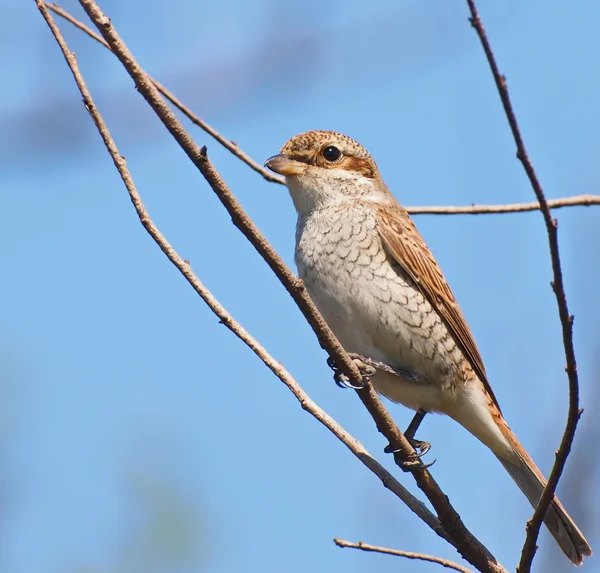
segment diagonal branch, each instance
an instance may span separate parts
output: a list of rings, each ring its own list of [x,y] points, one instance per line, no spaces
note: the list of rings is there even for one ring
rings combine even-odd
[[[527,528],[527,534],[518,568],[519,573],[529,573],[534,556],[537,549],[536,544],[543,519],[552,500],[571,448],[580,415],[579,404],[579,385],[573,339],[573,317],[569,313],[563,280],[559,250],[557,231],[558,223],[552,216],[548,202],[526,150],[510,98],[505,77],[500,72],[476,6],[474,0],[466,0],[471,15],[470,21],[478,36],[490,67],[517,149],[517,157],[523,166],[540,206],[547,230],[553,275],[552,287],[556,297],[561,326],[569,388],[569,405],[566,426],[549,479]]]
[[[448,539],[439,521],[422,502],[417,499],[398,482],[395,477],[376,461],[363,445],[315,403],[292,376],[248,331],[243,328],[219,302],[194,273],[189,265],[175,250],[156,226],[145,207],[124,159],[120,153],[85,83],[74,55],[68,48],[59,30],[43,2],[37,0],[38,8],[46,21],[62,52],[83,98],[83,102],[101,136],[106,147],[125,185],[141,223],[162,251],[224,325],[249,347],[270,370],[283,382],[299,401],[303,409],[313,416],[335,435],[360,461],[382,481],[383,485],[393,493],[440,536]]]
[[[335,360],[339,368],[353,382],[359,386],[363,381],[357,368],[344,351],[310,300],[303,285],[284,264],[242,209],[207,158],[205,148],[201,149],[186,132],[181,123],[164,102],[156,88],[137,63],[114,29],[110,21],[92,0],[80,0],[81,4],[134,81],[138,90],[152,107],[163,123],[192,161],[203,174],[213,189],[228,209],[235,223],[252,243],[283,283],[302,311],[317,335],[321,344]],[[414,472],[418,486],[424,491],[436,510],[444,529],[461,554],[482,571],[506,571],[480,542],[468,531],[442,491],[425,468]],[[402,459],[408,459],[415,455],[414,450],[397,427],[369,383],[365,383],[365,389],[357,392],[376,422],[377,426],[386,436],[392,445],[400,450]]]
[[[148,76],[159,92],[163,95],[194,124],[202,129],[242,161],[268,181],[284,185],[284,178],[270,172],[246,153],[235,143],[227,139],[205,121],[199,117],[170,91],[159,82]],[[425,206],[405,207],[409,213],[415,215],[421,214],[452,215],[466,214],[470,215],[483,214],[497,214],[526,212],[540,210],[538,202],[498,205],[439,206]],[[102,37],[57,4],[44,3],[46,7],[69,22],[108,49],[111,50],[110,46]],[[549,200],[547,205],[551,208],[558,208],[578,206],[600,205],[600,196],[590,194]]]
[[[424,561],[438,564],[461,573],[472,573],[472,571],[456,563],[446,559],[426,554],[405,551],[367,544],[361,541],[357,543],[335,538],[333,540],[338,547],[359,549],[368,552],[373,552],[408,558],[408,559]]]
[[[363,383],[361,376],[356,377],[354,373],[355,365],[350,361],[351,368],[347,368],[343,361],[349,358],[311,300],[303,284],[285,264],[244,211],[210,161],[205,155],[205,162],[198,167],[231,216],[234,224],[254,246],[288,291],[309,323],[323,347],[353,384],[360,387]],[[504,571],[487,549],[479,542],[465,526],[460,517],[427,469],[412,472],[418,486],[425,494],[434,507],[443,526],[453,544],[463,556],[476,567],[486,571]],[[356,393],[373,418],[379,431],[385,436],[393,447],[399,449],[401,454],[397,463],[403,460],[414,459],[414,450],[395,423],[371,384],[367,383]]]

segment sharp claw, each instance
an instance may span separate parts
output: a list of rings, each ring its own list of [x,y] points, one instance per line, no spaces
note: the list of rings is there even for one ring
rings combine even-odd
[[[364,385],[360,385],[360,386],[352,384],[348,381],[335,380],[337,386],[343,389],[350,389],[359,390],[364,389]]]
[[[431,447],[431,444],[427,442],[423,441],[411,441],[411,444],[413,447],[418,453],[418,457],[422,457],[423,455],[427,454]]]
[[[351,389],[358,390],[364,388],[364,386],[358,386],[351,384],[347,376],[337,370],[334,374],[334,380],[337,386],[344,389]]]

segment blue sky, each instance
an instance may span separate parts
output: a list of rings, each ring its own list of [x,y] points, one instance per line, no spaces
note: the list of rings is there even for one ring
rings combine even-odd
[[[88,117],[69,72],[33,2],[9,0],[0,6],[0,14],[10,25],[1,39],[0,64],[7,80],[0,94],[0,233],[5,273],[0,285],[3,318],[0,330],[2,569],[14,573],[95,571],[218,572],[430,571],[434,566],[336,548],[330,539],[339,537],[459,559],[455,552],[409,513],[334,437],[301,410],[291,394],[212,315],[141,228],[123,186]],[[310,128],[347,132],[371,150],[391,191],[406,205],[501,203],[533,200],[478,41],[468,22],[465,1],[289,3],[233,1],[164,3],[108,0],[100,4],[146,70],[160,79],[206,120],[262,163],[292,135]],[[382,451],[385,443],[353,392],[337,389],[315,338],[286,292],[235,228],[211,190],[149,110],[118,63],[99,45],[59,22],[155,222],[216,296],[293,374],[311,396],[393,471]],[[566,420],[567,383],[545,231],[540,213],[498,216],[417,217],[417,224],[444,269],[475,335],[506,419],[546,474]],[[596,73],[598,3],[582,0],[574,10],[562,2],[480,2],[482,16],[509,86],[528,148],[548,197],[597,193],[600,83]],[[600,432],[592,413],[597,397],[599,334],[597,245],[600,238],[600,208],[557,210],[567,293],[573,315],[584,412],[578,437],[559,494],[596,549],[600,548],[599,503],[590,483],[598,479],[595,442]],[[433,473],[471,529],[509,569],[517,563],[530,506],[492,455],[464,430],[446,418],[430,416],[419,435],[432,443]],[[190,128],[262,231],[292,266],[295,214],[285,188],[264,181],[198,129]],[[544,530],[536,567],[570,568]],[[403,428],[413,414],[393,404],[389,409]],[[413,479],[401,474],[398,478],[414,492]],[[82,17],[76,1],[62,5]],[[600,571],[592,559],[581,570]]]

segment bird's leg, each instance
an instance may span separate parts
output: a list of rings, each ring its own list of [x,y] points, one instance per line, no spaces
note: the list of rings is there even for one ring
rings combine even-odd
[[[431,447],[431,444],[427,442],[418,440],[415,439],[415,434],[424,418],[427,412],[421,409],[419,409],[414,416],[404,434],[407,439],[419,454],[419,457],[427,453]]]
[[[431,447],[430,443],[424,441],[416,440],[414,436],[424,418],[427,413],[425,410],[419,409],[415,414],[409,425],[404,433],[404,435],[409,442],[417,452],[417,457],[421,457],[429,451]],[[384,450],[385,453],[394,453],[398,451],[389,444]]]
[[[414,459],[396,461],[403,471],[408,472],[421,469],[425,469],[431,466],[435,463],[435,459],[431,462],[424,464],[421,459],[430,449],[431,445],[427,442],[416,440],[414,436],[422,421],[427,413],[425,410],[419,409],[414,416],[406,430],[404,435],[416,452]],[[387,453],[398,453],[398,450],[394,449],[390,444],[383,450]]]
[[[399,462],[400,467],[406,472],[430,467],[435,461],[425,464],[419,459],[430,450],[431,445],[427,442],[414,439],[415,434],[426,414],[425,410],[419,409],[414,416],[404,434],[411,445],[416,451],[415,459]],[[347,353],[360,371],[364,382],[374,375],[378,370],[392,374],[406,380],[419,383],[423,382],[421,377],[411,372],[394,368],[386,364],[355,353]],[[358,390],[364,387],[351,384],[347,376],[340,372],[333,358],[328,357],[327,363],[334,372],[334,380],[339,387]],[[399,453],[392,445],[388,444],[384,449],[384,453]]]

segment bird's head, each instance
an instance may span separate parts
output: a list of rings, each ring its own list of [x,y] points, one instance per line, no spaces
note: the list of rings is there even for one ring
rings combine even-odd
[[[298,213],[309,213],[316,209],[350,200],[360,199],[384,202],[390,195],[381,178],[376,164],[366,149],[356,141],[345,135],[330,131],[321,131],[313,130],[295,136],[282,146],[280,153],[268,159],[265,164],[269,169],[286,177],[286,182]]]

